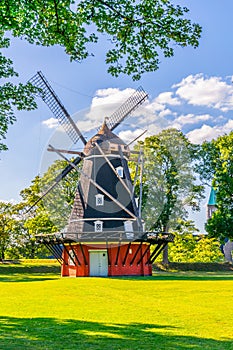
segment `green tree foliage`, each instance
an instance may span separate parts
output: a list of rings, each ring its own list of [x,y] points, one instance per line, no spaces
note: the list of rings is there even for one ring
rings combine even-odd
[[[11,203],[0,202],[0,260],[4,260],[7,250],[11,245],[14,239],[14,237],[17,233],[19,228],[19,223],[15,216],[14,217],[15,212],[14,207]]]
[[[57,221],[55,225],[60,229],[64,226],[64,223],[61,216],[64,215],[66,219],[72,207],[73,203],[79,175],[77,171],[73,170],[64,178],[61,181],[57,182],[55,180],[58,175],[60,175],[63,170],[67,165],[67,162],[62,160],[57,160],[47,170],[42,177],[36,176],[32,182],[31,186],[21,191],[20,196],[21,194],[22,199],[21,206],[22,206],[31,213],[38,212],[47,211],[53,220]],[[42,198],[42,195],[47,192],[49,188],[53,186],[55,184],[56,184],[48,194]],[[41,198],[43,200],[38,200]]]
[[[175,235],[174,243],[169,246],[169,260],[172,262],[218,262],[223,261],[223,255],[220,250],[220,244],[218,240],[214,238],[211,238],[205,235],[192,235],[196,230],[192,222],[185,222],[181,220],[179,226],[177,226],[177,230],[172,233]]]
[[[56,228],[53,224],[46,212],[42,212],[37,215],[26,215],[20,210],[18,205],[16,205],[18,211],[17,217],[18,229],[15,233],[10,242],[9,246],[7,250],[7,256],[14,259],[17,258],[33,258],[44,257],[48,255],[48,251],[42,246],[37,244],[35,235],[43,232],[44,234],[53,232]]]
[[[6,138],[6,134],[9,126],[15,121],[14,109],[16,108],[19,110],[29,110],[33,109],[37,106],[34,101],[32,93],[36,92],[36,89],[29,83],[24,85],[20,82],[17,86],[10,81],[6,81],[5,83],[0,86],[0,151],[8,149],[2,141]],[[10,78],[18,76],[18,74],[14,70],[12,64],[13,62],[8,58],[4,57],[0,51],[0,79],[10,80]],[[0,26],[0,49],[9,47],[10,42],[8,38],[4,38],[4,31]],[[1,5],[0,6],[0,14],[1,12]]]
[[[194,236],[190,234],[182,234],[184,235],[175,234],[174,243],[169,246],[169,261],[172,262],[219,262],[223,261],[223,255],[221,252],[219,247],[220,245],[218,240],[203,235],[201,236]]]
[[[56,185],[52,191],[51,191],[43,198],[42,203],[44,207],[49,214],[51,219],[56,226],[58,230],[62,230],[67,224],[68,220],[73,204],[79,178],[79,174],[76,170],[72,170],[71,172]],[[62,160],[57,160],[52,164],[44,175],[41,179],[40,184],[40,192],[45,193],[49,187],[53,184],[55,179],[62,171],[67,165],[67,162]],[[78,167],[82,167],[82,162]]]
[[[44,250],[36,244],[36,240],[35,235],[41,233],[48,233],[55,232],[57,228],[53,223],[51,219],[42,202],[38,202],[36,206],[31,209],[32,206],[37,202],[41,195],[40,188],[40,177],[36,176],[33,180],[31,186],[21,191],[22,201],[16,205],[18,218],[20,222],[20,231],[15,242],[11,245],[10,254],[15,257],[19,257],[34,258],[40,256],[41,252],[43,254]]]
[[[196,178],[193,169],[193,163],[195,160],[196,149],[181,132],[175,129],[167,129],[157,135],[146,138],[143,144],[144,159],[143,192],[143,208],[142,212],[146,222],[147,230],[167,231],[170,226],[176,225],[178,219],[187,217],[187,208],[188,206],[195,210],[199,210],[199,202],[202,197],[203,187],[196,184]],[[139,184],[135,190],[139,193]]]
[[[201,174],[204,180],[211,182],[212,185],[216,192],[217,209],[213,214],[212,218],[207,221],[206,229],[210,236],[222,239],[226,237],[233,239],[233,199],[232,195],[233,191],[233,165],[232,161],[233,157],[233,131],[228,135],[223,135],[212,141],[204,143],[200,151],[201,161],[199,165]]]
[[[20,231],[14,244],[11,244],[10,254],[15,257],[19,257],[21,256],[31,258],[40,257],[48,253],[48,252],[36,243],[36,235],[41,234],[48,234],[62,230],[66,226],[72,206],[79,176],[77,172],[73,170],[62,180],[41,200],[39,200],[44,192],[46,192],[50,186],[54,184],[54,180],[67,165],[67,162],[60,160],[56,160],[49,168],[42,178],[36,176],[29,187],[21,191],[22,200],[17,206],[17,213],[21,227]]]
[[[110,65],[109,72],[117,77],[120,73],[131,74],[134,79],[139,79],[144,72],[158,70],[159,58],[161,52],[166,58],[174,55],[174,43],[183,47],[190,45],[197,48],[202,28],[197,24],[193,24],[185,17],[189,10],[185,7],[173,5],[169,0],[143,0],[137,1],[121,0],[117,1],[89,0],[74,1],[70,0],[33,0],[29,1],[21,0],[3,0],[0,8],[1,28],[3,32],[10,31],[13,36],[20,37],[38,45],[49,46],[56,44],[61,45],[72,60],[83,60],[93,53],[90,50],[90,43],[96,43],[100,34],[105,34],[110,42],[111,46],[106,55],[106,63]]]
[[[143,0],[137,1],[121,0],[117,1],[87,0],[76,1],[72,0],[2,0],[0,4],[0,49],[6,49],[10,44],[9,34],[24,39],[32,44],[47,46],[58,45],[63,47],[72,60],[82,61],[89,56],[93,56],[92,44],[96,43],[101,35],[106,37],[110,47],[106,54],[106,62],[109,66],[108,72],[116,77],[121,73],[132,75],[133,80],[138,80],[143,73],[157,70],[161,54],[167,57],[174,56],[174,43],[184,47],[190,45],[196,48],[201,34],[201,27],[197,24],[193,24],[186,17],[188,9],[184,7],[172,5],[169,0]],[[0,78],[7,80],[0,88],[0,142],[5,139],[8,126],[16,120],[13,111],[14,106],[20,110],[28,110],[36,107],[31,94],[36,91],[31,84],[13,84],[11,78],[18,75],[15,71],[11,60],[0,53]],[[0,151],[7,148],[5,144],[0,143]]]
[[[22,234],[22,242],[27,245],[22,245],[20,250],[24,257],[33,259],[42,255],[40,253],[45,254],[45,248],[37,244],[35,235],[45,233],[43,234],[55,232],[57,228],[54,225],[48,214],[44,211],[39,213],[34,216],[28,218],[24,221]],[[48,254],[47,250],[46,254]]]

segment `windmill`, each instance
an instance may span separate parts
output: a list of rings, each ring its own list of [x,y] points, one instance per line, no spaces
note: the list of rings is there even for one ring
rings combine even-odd
[[[130,151],[129,146],[118,137],[113,131],[137,108],[147,99],[147,94],[140,86],[109,118],[105,118],[102,126],[97,133],[87,141],[61,102],[42,72],[38,72],[30,81],[33,85],[39,88],[39,94],[63,127],[73,142],[82,141],[84,148],[72,162],[64,156],[64,150],[59,150],[50,145],[49,150],[55,152],[68,161],[68,165],[56,179],[51,187],[43,194],[42,198],[60,182],[70,171],[75,170],[79,172],[80,176],[72,209],[65,232],[46,235],[37,235],[37,242],[43,244],[48,248],[61,264],[61,276],[103,276],[126,275],[151,275],[153,262],[162,250],[172,239],[171,235],[165,235],[161,236],[157,233],[144,231],[144,224],[140,214],[141,210],[137,206],[128,166]],[[83,161],[82,169],[77,165]],[[151,254],[151,244],[154,248]],[[141,153],[138,160],[141,161]]]

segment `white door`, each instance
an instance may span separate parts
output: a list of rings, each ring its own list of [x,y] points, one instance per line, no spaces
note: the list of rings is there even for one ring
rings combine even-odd
[[[90,276],[108,276],[108,259],[107,250],[89,250],[89,258],[90,272]]]

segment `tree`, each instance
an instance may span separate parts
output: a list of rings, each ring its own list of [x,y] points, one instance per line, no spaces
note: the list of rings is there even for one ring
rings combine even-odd
[[[56,223],[55,225],[60,229],[66,225],[68,216],[72,207],[79,177],[78,171],[74,170],[67,174],[65,178],[58,182],[55,181],[57,176],[59,176],[68,163],[63,160],[56,160],[41,177],[37,176],[32,180],[31,186],[21,191],[20,194],[22,198],[21,206],[26,210],[32,213],[37,212],[47,211],[50,216]],[[51,186],[52,190],[48,192],[46,196],[42,195],[47,192]],[[52,188],[52,187],[55,183],[57,185]],[[63,216],[66,218],[64,222]],[[42,198],[42,200],[38,199]]]
[[[227,135],[223,135],[212,141],[203,143],[200,153],[200,162],[199,166],[202,170],[202,176],[204,180],[210,181],[210,177],[209,174],[211,174],[211,184],[216,192],[217,209],[208,221],[206,225],[206,229],[210,236],[211,237],[218,237],[221,241],[226,237],[233,239],[233,199],[232,195],[233,191],[233,165],[232,161],[233,155],[233,131]]]
[[[41,204],[48,213],[51,219],[56,226],[58,230],[61,230],[67,225],[69,216],[71,212],[73,205],[79,178],[79,173],[75,170],[73,170],[55,186],[53,190],[48,193],[43,199]],[[40,193],[45,193],[50,186],[54,183],[55,178],[61,174],[62,170],[67,166],[67,162],[63,160],[57,160],[51,165],[41,179],[39,184],[40,188]],[[79,168],[83,166],[81,162],[77,167]]]
[[[28,82],[25,86],[20,82],[17,86],[8,80],[6,83],[0,86],[0,151],[7,149],[6,145],[2,142],[6,137],[7,130],[9,125],[13,124],[15,120],[14,110],[15,106],[18,110],[30,110],[36,107],[32,94],[37,90]],[[0,52],[0,78],[8,79],[18,75],[14,70],[12,66],[13,62],[9,59],[5,57]],[[10,42],[8,38],[4,38],[3,35],[4,31],[0,29],[0,48],[6,48],[9,46]]]
[[[185,136],[179,131],[175,129],[168,129],[163,131],[159,134],[145,139],[144,143],[140,143],[139,147],[143,147],[144,157],[144,164],[142,214],[145,219],[146,229],[161,232],[168,232],[171,227],[176,227],[179,220],[187,218],[187,207],[191,207],[194,210],[199,210],[199,203],[203,196],[203,187],[196,184],[196,176],[193,169],[193,164],[196,158],[196,146],[191,144]],[[163,251],[163,263],[168,263],[168,246]],[[139,183],[137,182],[136,192],[139,192]]]
[[[194,210],[199,210],[199,203],[203,196],[203,187],[196,184],[196,176],[193,169],[193,164],[195,160],[196,146],[191,144],[185,136],[179,131],[175,129],[168,129],[163,131],[159,134],[145,139],[144,143],[139,146],[143,146],[144,158],[143,193],[143,215],[146,219],[146,224],[147,230],[153,230],[163,232],[168,230],[170,226],[175,226],[178,219],[187,217],[187,207],[191,207]],[[139,184],[136,190],[139,191]]]
[[[4,260],[6,252],[10,245],[13,238],[14,232],[15,234],[18,228],[18,222],[14,217],[14,207],[11,203],[1,202],[0,203],[0,260]]]
[[[21,257],[34,258],[39,257],[42,251],[42,255],[45,250],[40,248],[36,243],[36,234],[42,233],[49,233],[53,232],[57,230],[57,228],[54,224],[50,218],[48,213],[44,207],[43,203],[38,202],[38,204],[30,210],[34,203],[36,203],[40,197],[40,177],[36,176],[31,185],[27,188],[21,191],[21,195],[23,200],[15,206],[16,211],[18,220],[20,224],[20,229],[18,234],[12,242],[8,253],[14,257]]]
[[[205,235],[193,235],[197,232],[193,222],[180,220],[175,231],[172,232],[175,236],[174,243],[170,246],[169,253],[169,258],[171,262],[191,262],[189,263],[198,262],[218,262],[223,260],[223,255],[220,250],[220,245],[217,239],[208,237]]]
[[[117,1],[109,0],[83,0],[77,2],[73,0],[46,0],[40,1],[4,0],[0,9],[1,27],[2,31],[10,31],[14,36],[23,38],[32,43],[47,46],[58,44],[63,47],[72,60],[82,60],[93,54],[89,50],[90,43],[97,43],[100,34],[104,33],[113,45],[106,53],[106,63],[110,64],[109,71],[112,75],[117,76],[121,73],[132,74],[134,79],[139,79],[144,72],[158,69],[160,52],[166,57],[173,56],[174,52],[172,45],[177,44],[183,47],[190,45],[197,48],[202,28],[197,24],[193,24],[185,17],[189,10],[185,7],[175,6],[168,0],[143,0],[137,1],[121,0]]]
[[[40,256],[41,250],[44,254],[45,253],[45,249],[41,249],[43,248],[37,244],[36,239],[36,235],[39,234],[44,233],[42,234],[50,233],[50,234],[57,231],[57,228],[52,221],[49,216],[45,211],[43,211],[34,216],[28,218],[24,221],[23,226],[23,236],[21,236],[22,240],[23,246],[21,246],[21,250],[24,256],[25,257],[33,259]]]
[[[41,234],[50,234],[62,230],[67,225],[69,216],[73,203],[79,175],[75,170],[71,172],[55,186],[53,190],[48,193],[42,200],[39,200],[44,192],[53,184],[56,177],[64,169],[68,162],[61,160],[56,160],[49,168],[41,179],[38,175],[32,181],[31,186],[21,191],[22,200],[17,206],[17,214],[20,219],[21,229],[14,246],[11,246],[11,250],[12,254],[32,258],[43,256],[45,254],[45,250],[36,243],[36,235]]]
[[[9,33],[15,37],[23,38],[32,44],[47,46],[58,45],[63,47],[72,60],[81,61],[92,55],[91,45],[97,42],[100,35],[105,35],[111,48],[106,53],[106,62],[109,66],[108,72],[116,77],[121,73],[131,75],[134,80],[138,80],[143,73],[158,70],[161,53],[166,57],[174,56],[174,43],[183,47],[190,45],[196,48],[201,34],[201,27],[197,24],[193,24],[186,17],[188,9],[184,7],[172,5],[169,0],[143,0],[137,1],[121,0],[117,1],[109,0],[82,0],[77,2],[73,0],[2,0],[0,7],[0,48],[7,48],[11,42],[5,35]],[[13,111],[14,106],[19,109],[31,109],[36,107],[32,97],[33,87],[29,84],[24,84],[15,85],[8,81],[0,87],[0,141],[5,138],[8,126],[14,122],[15,118]],[[8,79],[17,75],[13,68],[11,60],[0,54],[0,78]],[[6,149],[5,145],[1,144],[0,149]]]

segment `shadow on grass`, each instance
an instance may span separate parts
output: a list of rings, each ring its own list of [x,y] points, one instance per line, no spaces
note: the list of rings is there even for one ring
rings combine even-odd
[[[225,273],[203,273],[199,274],[186,272],[182,273],[183,272],[175,273],[160,272],[150,276],[124,276],[102,277],[98,277],[101,278],[108,279],[133,281],[138,282],[143,281],[141,282],[149,281],[153,282],[160,281],[222,281],[233,281],[233,275]],[[13,268],[9,273],[9,269],[6,273],[0,269],[0,282],[25,282],[46,281],[51,280],[60,279],[60,270],[55,273],[50,272],[52,271],[40,273],[39,270],[37,273],[33,272],[25,271],[16,272]],[[86,278],[93,278],[91,277],[83,277]],[[68,276],[63,278],[69,278]],[[79,277],[77,277],[78,282]]]
[[[179,274],[167,275],[162,275],[152,276],[157,280],[163,280],[170,281],[168,280],[175,281],[221,281],[233,281],[233,275],[225,274],[219,275],[221,274],[212,274],[204,273],[201,275],[193,275],[186,273],[183,274],[185,275]]]
[[[35,282],[42,281],[55,280],[61,277],[57,276],[44,276],[38,275],[40,276],[32,275],[14,275],[14,274],[10,276],[1,276],[0,274],[0,282]]]
[[[0,266],[0,282],[28,282],[39,281],[52,280],[60,278],[60,266],[36,266],[18,265],[13,265],[11,266],[4,265]]]
[[[156,273],[152,276],[115,276],[110,278],[124,280],[145,281],[145,280],[152,281],[233,281],[233,274],[231,273],[212,273],[205,272],[201,273],[183,272],[173,272],[175,273],[167,272],[160,272]]]
[[[210,350],[223,350],[232,349],[233,341],[229,340],[225,340],[221,341],[190,336],[180,336],[171,334],[176,330],[172,327],[153,324],[103,324],[95,322],[88,322],[76,320],[58,320],[50,318],[24,318],[0,317],[0,348],[6,350],[30,349],[33,350],[52,350],[56,349],[63,350],[84,350],[85,349],[100,350],[104,349],[115,350],[164,349],[169,350],[174,349],[183,350],[181,349]]]
[[[57,274],[56,273],[60,274],[60,266],[52,265],[46,265],[48,266],[40,265],[34,265],[36,266],[30,265],[0,265],[0,275],[2,274],[6,275],[7,274],[11,275],[12,274],[21,274],[34,273],[36,274],[53,273]]]
[[[232,264],[225,262],[224,263],[206,262],[199,263],[197,262],[193,263],[175,262],[169,262],[169,265],[165,264],[159,263],[158,262],[153,264],[153,269],[159,271],[164,271],[168,272],[174,270],[181,272],[181,271],[192,272],[190,271],[203,272],[214,272],[216,273],[222,271],[227,271],[233,273],[233,268]]]

